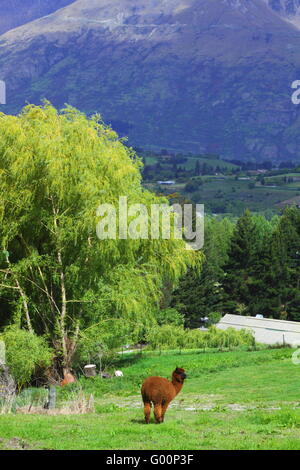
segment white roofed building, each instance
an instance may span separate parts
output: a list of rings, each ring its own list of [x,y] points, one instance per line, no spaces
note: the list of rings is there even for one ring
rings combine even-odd
[[[300,345],[300,322],[289,321],[255,317],[226,314],[216,326],[220,329],[225,330],[229,328],[234,328],[238,330],[245,329],[252,330],[255,338],[256,342],[273,345],[278,344],[283,344],[295,346]]]

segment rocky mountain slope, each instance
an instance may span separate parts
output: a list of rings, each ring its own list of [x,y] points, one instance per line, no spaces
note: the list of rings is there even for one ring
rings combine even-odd
[[[270,8],[271,8],[276,12],[280,14],[283,18],[286,18],[293,22],[297,24],[297,20],[299,16],[300,6],[300,1],[298,0],[264,0]]]
[[[291,83],[300,77],[300,31],[296,25],[297,10],[291,14],[288,0],[191,0],[78,0],[64,8],[6,33],[0,37],[0,78],[6,81],[8,90],[7,105],[0,108],[6,112],[17,112],[25,101],[39,102],[44,96],[60,107],[67,102],[89,113],[98,111],[122,133],[128,135],[130,144],[154,149],[167,148],[179,151],[220,153],[224,157],[267,159],[300,159],[299,109],[291,101]]]

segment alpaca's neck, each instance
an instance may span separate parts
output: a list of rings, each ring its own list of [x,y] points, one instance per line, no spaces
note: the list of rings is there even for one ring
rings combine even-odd
[[[174,379],[173,378],[172,383],[173,384],[176,394],[176,395],[180,392],[183,386],[183,383],[181,383],[177,381]]]

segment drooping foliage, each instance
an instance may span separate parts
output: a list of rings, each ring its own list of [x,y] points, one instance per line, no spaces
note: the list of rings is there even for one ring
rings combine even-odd
[[[121,318],[135,334],[153,320],[152,313],[159,301],[161,289],[165,282],[175,283],[179,276],[183,274],[188,266],[198,262],[201,257],[185,249],[185,242],[178,240],[99,240],[96,234],[97,218],[96,211],[100,204],[111,204],[118,208],[119,196],[127,196],[128,204],[141,203],[148,208],[154,203],[168,202],[141,188],[141,161],[118,137],[116,133],[102,122],[99,116],[89,118],[70,106],[59,112],[46,101],[42,106],[27,105],[19,116],[0,115],[0,239],[2,254],[0,261],[0,290],[1,302],[0,327],[12,323],[40,335],[46,335],[55,347],[58,359],[65,365],[70,365],[81,332],[107,318]]]

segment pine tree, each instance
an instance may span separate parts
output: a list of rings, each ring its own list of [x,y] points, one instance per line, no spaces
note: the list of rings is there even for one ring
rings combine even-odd
[[[201,318],[207,317],[211,312],[218,312],[222,313],[224,309],[224,293],[222,284],[224,276],[223,266],[227,262],[228,258],[227,254],[234,224],[226,218],[220,221],[207,217],[205,221],[205,243],[204,248],[205,260],[202,270],[200,274],[191,269],[182,279],[177,290],[173,294],[172,301],[172,305],[185,316],[185,323],[187,327],[199,327],[201,324]]]
[[[243,215],[238,220],[232,237],[228,254],[229,259],[224,268],[224,288],[226,295],[226,309],[232,313],[239,313],[238,305],[247,306],[252,296],[255,292],[254,281],[254,271],[253,267],[257,244],[257,229],[249,210],[246,210]]]
[[[265,295],[266,299],[270,299],[270,303],[272,307],[271,313],[273,317],[292,320],[300,320],[300,211],[295,208],[288,208],[284,213],[274,233],[270,243],[268,268],[263,277],[265,286]]]

